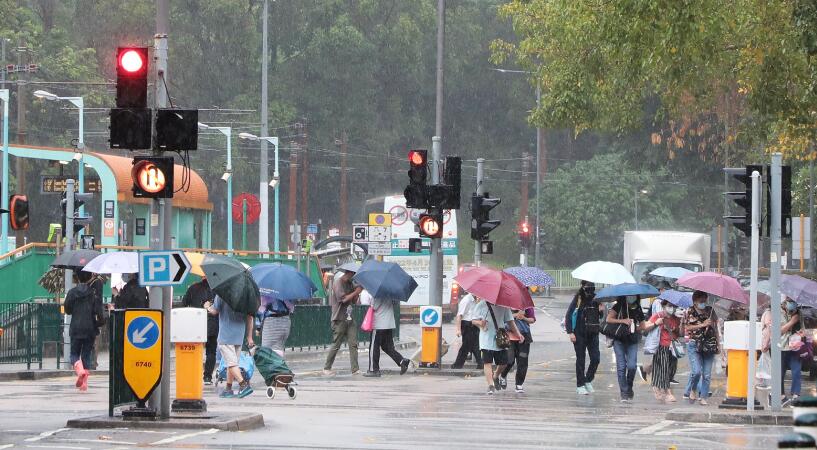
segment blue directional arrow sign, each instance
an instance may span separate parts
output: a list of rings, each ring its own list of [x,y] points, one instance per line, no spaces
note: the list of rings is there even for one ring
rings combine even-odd
[[[421,308],[420,314],[420,318],[421,326],[426,327],[441,327],[441,320],[442,316],[441,312],[441,308],[433,306],[425,306]]]
[[[153,319],[145,316],[133,318],[129,324],[127,329],[126,336],[130,344],[139,349],[148,349],[157,344],[159,336],[159,327]]]

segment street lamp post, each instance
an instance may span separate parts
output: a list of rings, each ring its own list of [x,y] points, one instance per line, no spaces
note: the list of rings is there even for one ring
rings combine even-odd
[[[221,179],[227,183],[227,249],[231,254],[233,250],[233,240],[232,187],[232,174],[231,151],[231,127],[218,127],[212,126],[202,123],[198,123],[199,130],[217,130],[227,138],[227,159],[225,171],[221,178]]]
[[[279,224],[279,189],[277,189],[280,182],[279,165],[279,148],[278,137],[268,136],[257,136],[250,133],[243,132],[239,134],[239,138],[254,141],[268,142],[274,146],[274,170],[273,177],[268,186],[274,188],[274,236],[273,251],[277,253],[280,247]],[[265,185],[261,186],[262,192],[266,189]],[[264,205],[261,206],[263,212]]]
[[[648,191],[644,189],[636,189],[634,194],[635,210],[635,230],[637,231],[639,230],[638,207],[639,194],[648,194]]]
[[[2,89],[0,92],[0,99],[3,103],[3,126],[2,130],[3,142],[3,153],[2,160],[3,164],[2,171],[2,198],[0,202],[0,208],[8,211],[9,205],[8,185],[9,173],[9,158],[8,137],[9,123],[8,125],[9,103],[9,89]],[[2,222],[0,239],[3,239],[0,243],[0,254],[6,254],[8,251],[8,235],[9,221],[8,214],[0,214],[0,219]]]

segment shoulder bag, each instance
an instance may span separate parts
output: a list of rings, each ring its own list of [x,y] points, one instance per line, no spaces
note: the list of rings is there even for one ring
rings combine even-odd
[[[699,337],[696,342],[697,351],[704,355],[713,355],[719,353],[719,347],[718,338],[714,330],[715,324],[711,324],[708,328],[703,329]],[[711,320],[715,309],[711,309],[708,320]]]
[[[495,343],[498,348],[502,349],[506,349],[510,347],[510,339],[506,329],[504,328],[499,328],[493,311],[489,302],[487,306],[491,315],[494,325],[496,333],[495,339]]]
[[[673,331],[666,326],[666,322],[664,322],[664,328],[669,334],[671,339],[669,349],[673,357],[677,359],[683,359],[686,355],[686,349],[684,344],[679,337],[673,337]]]
[[[801,338],[802,344],[797,352],[801,362],[809,367],[813,364],[813,339],[809,338],[807,333]],[[803,321],[803,316],[802,312],[799,312],[800,326],[800,331],[805,331],[805,327]]]
[[[610,323],[606,319],[601,326],[600,331],[603,335],[616,340],[623,340],[628,337],[631,333],[629,325],[621,323]],[[626,310],[625,318],[629,318],[629,308],[625,304],[623,308]],[[621,312],[618,311],[616,317],[621,320]]]

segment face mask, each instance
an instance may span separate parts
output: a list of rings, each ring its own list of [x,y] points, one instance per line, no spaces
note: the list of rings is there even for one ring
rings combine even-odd
[[[664,309],[667,314],[672,315],[675,313],[675,309],[677,309],[673,306],[666,306]]]
[[[627,297],[626,302],[631,305],[635,304],[638,300],[638,298],[636,297]]]
[[[696,304],[696,306],[700,309],[705,309],[707,305],[707,303],[705,302],[701,302]]]
[[[790,312],[792,312],[796,310],[797,306],[795,303],[791,302],[787,302],[785,306],[786,310]]]
[[[594,294],[595,290],[595,288],[590,286],[585,286],[584,288],[583,286],[583,291],[586,295],[590,295]]]

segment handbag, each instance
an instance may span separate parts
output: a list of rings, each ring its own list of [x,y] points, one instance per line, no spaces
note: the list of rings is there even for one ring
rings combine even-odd
[[[813,363],[813,340],[807,335],[801,338],[802,344],[797,352],[802,364],[805,365],[802,367],[810,367]],[[800,330],[805,330],[803,322],[802,314],[803,313],[799,314],[800,318],[800,323],[801,327]]]
[[[365,332],[371,332],[374,328],[374,307],[370,305],[365,315],[361,325],[361,330]]]
[[[719,353],[719,345],[717,336],[714,332],[713,326],[711,325],[703,330],[700,337],[696,342],[696,346],[698,353],[705,355],[713,355]],[[708,320],[711,320],[715,309],[711,309]]]
[[[620,323],[610,323],[605,320],[601,325],[600,332],[607,337],[617,340],[623,340],[632,334],[629,325]],[[623,307],[627,313],[625,318],[629,319],[629,309],[626,303]],[[617,312],[617,318],[620,320],[621,312]]]
[[[677,359],[683,359],[686,355],[686,348],[684,344],[680,338],[676,337],[671,339],[669,347],[670,353]],[[671,338],[673,333],[672,330],[667,327],[665,322],[663,326],[670,336]]]
[[[496,333],[495,339],[495,343],[497,347],[501,349],[505,349],[509,348],[511,344],[509,336],[505,328],[499,328],[493,311],[490,304],[488,302],[487,306],[491,315],[494,325]]]

